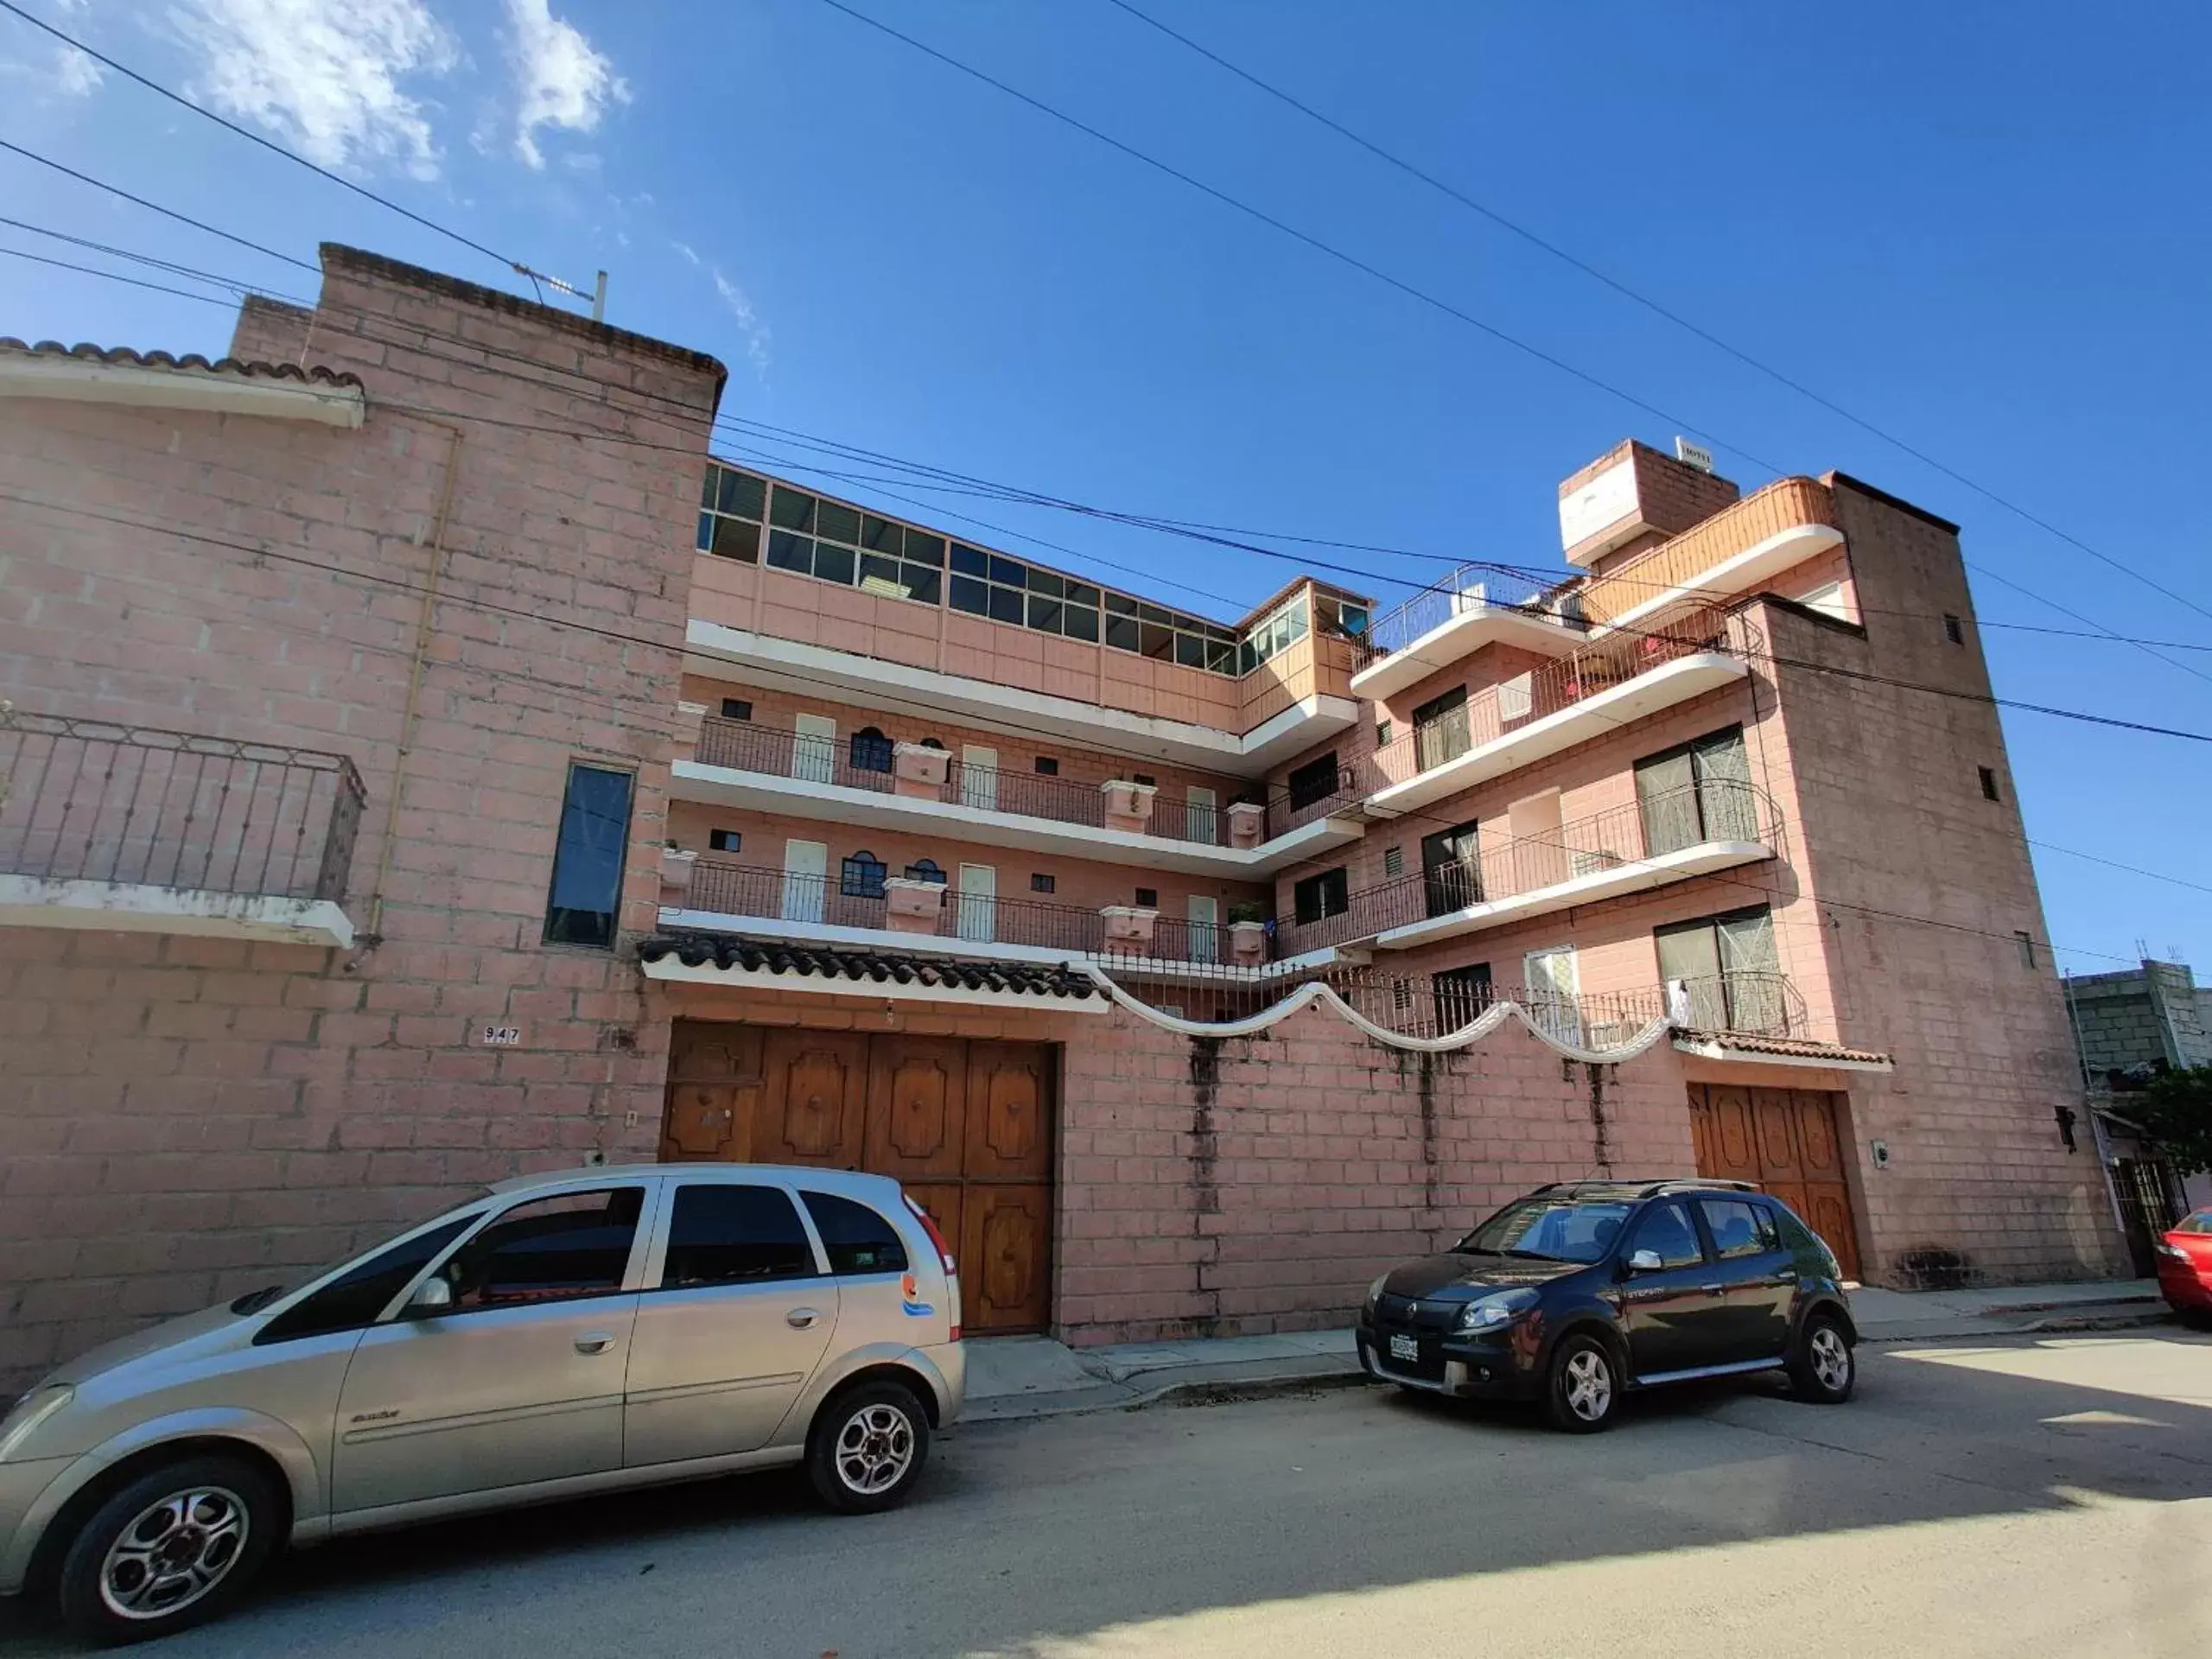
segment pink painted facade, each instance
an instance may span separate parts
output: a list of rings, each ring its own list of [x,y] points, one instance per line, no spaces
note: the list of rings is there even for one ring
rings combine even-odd
[[[2061,1144],[2054,1114],[2081,1093],[1993,711],[1891,683],[1987,690],[1954,530],[1847,478],[1785,480],[1752,496],[1635,446],[1638,522],[1589,536],[1588,625],[1558,645],[1452,645],[1387,696],[1357,694],[1387,622],[1340,591],[1299,582],[1230,627],[1023,562],[986,563],[1004,620],[966,607],[958,538],[867,512],[823,496],[808,523],[843,577],[801,574],[764,505],[748,557],[700,550],[696,519],[722,371],[709,359],[371,256],[331,247],[316,310],[250,302],[226,365],[177,368],[120,357],[130,386],[102,399],[58,402],[0,383],[0,486],[31,502],[0,524],[0,692],[17,711],[0,828],[0,1382],[18,1380],[93,1341],[339,1255],[480,1182],[540,1165],[653,1157],[674,1142],[676,1022],[1046,1046],[1052,1057],[1050,1224],[1020,1267],[1050,1281],[1044,1325],[1080,1342],[1339,1323],[1371,1274],[1538,1180],[1697,1168],[1691,1096],[1705,1088],[1806,1091],[1832,1100],[1858,1255],[1870,1280],[2057,1277],[2106,1272],[2118,1249],[2100,1169]],[[997,993],[893,998],[805,978],[673,980],[639,944],[660,936],[1109,973],[1150,1005],[1204,1020],[1253,1013],[1312,975],[1338,975],[1407,1031],[1466,1017],[1432,977],[1484,964],[1501,991],[1573,957],[1569,1000],[1665,1014],[1664,931],[1762,907],[1792,1029],[1681,1028],[1606,1064],[1570,1060],[1513,1021],[1459,1053],[1424,1057],[1311,1007],[1255,1036],[1190,1034],[1132,1011]],[[63,787],[24,745],[27,716],[140,766],[181,734],[240,768],[302,750],[358,777],[359,812],[280,829],[320,860],[298,893],[230,871],[207,917],[182,915],[214,877],[120,873],[138,837],[194,843],[183,811],[137,830],[96,813],[81,839],[109,862],[66,869],[34,833]],[[629,779],[609,945],[544,941],[575,768]],[[1754,812],[1662,868],[1649,763],[1735,729]],[[1640,653],[1630,607],[1675,593],[1719,632]],[[893,926],[886,880],[933,866],[948,890],[934,935]],[[862,579],[885,536],[950,550],[938,583]],[[1466,891],[1423,887],[1423,838],[1469,826]],[[1107,952],[1108,910],[1156,912],[1142,972]],[[1414,711],[1465,688],[1467,742],[1414,741]],[[1480,780],[1391,806],[1402,786],[1495,743]],[[1231,965],[1230,923],[1270,918],[1266,968]],[[1101,785],[1142,783],[1148,818],[1109,816]],[[220,388],[235,407],[185,406],[163,374]],[[1259,848],[1233,845],[1230,806],[1263,807]],[[901,784],[899,744],[943,750]],[[1570,1008],[1578,1042],[1622,1033]]]

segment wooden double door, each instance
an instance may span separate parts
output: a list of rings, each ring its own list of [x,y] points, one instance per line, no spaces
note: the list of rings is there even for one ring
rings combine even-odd
[[[1053,1053],[1048,1045],[677,1021],[674,1031],[661,1158],[810,1165],[895,1176],[931,1215],[957,1255],[966,1334],[1042,1330],[1049,1321],[1052,1188]]]
[[[1840,1097],[1831,1092],[1715,1084],[1691,1084],[1689,1100],[1698,1173],[1707,1178],[1750,1180],[1789,1205],[1834,1250],[1847,1279],[1859,1279],[1860,1261],[1846,1176]]]

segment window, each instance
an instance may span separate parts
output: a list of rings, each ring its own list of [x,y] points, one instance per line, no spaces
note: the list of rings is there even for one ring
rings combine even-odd
[[[1631,1243],[1631,1250],[1652,1250],[1657,1254],[1664,1268],[1678,1268],[1698,1265],[1704,1260],[1703,1249],[1685,1206],[1676,1201],[1655,1204],[1641,1217]]]
[[[1057,776],[1059,772],[1059,760],[1056,758],[1039,755],[1034,759],[1034,769],[1037,775]]]
[[[1383,849],[1382,859],[1382,870],[1385,879],[1395,879],[1402,876],[1404,869],[1403,847],[1393,845]]]
[[[721,710],[722,718],[741,721],[751,721],[753,707],[749,700],[730,697],[721,699]]]
[[[725,829],[714,829],[709,831],[709,849],[717,852],[735,853],[741,851],[742,847],[742,835],[739,830]]]
[[[1702,1199],[1699,1200],[1717,1258],[1724,1261],[1754,1256],[1779,1248],[1779,1237],[1764,1207],[1745,1201]]]
[[[1139,887],[1135,889],[1135,902],[1138,906],[1157,906],[1159,901],[1157,888]]]
[[[453,1288],[455,1312],[585,1298],[618,1292],[622,1287],[642,1205],[643,1187],[624,1186],[603,1191],[563,1193],[516,1204],[471,1239],[439,1270]]]
[[[1306,593],[1302,590],[1267,617],[1254,624],[1247,632],[1238,653],[1238,670],[1247,674],[1306,637],[1308,628],[1309,611]]]
[[[1456,1252],[1521,1255],[1554,1260],[1593,1263],[1605,1260],[1632,1206],[1627,1202],[1531,1196],[1499,1211],[1453,1247]]]
[[[704,479],[696,543],[698,550],[747,563],[758,563],[766,485],[765,480],[718,462],[709,462]]]
[[[1802,596],[1797,602],[1805,607],[1840,620],[1850,620],[1843,594],[1843,587],[1840,581],[1830,582]]]
[[[373,1255],[277,1317],[254,1337],[256,1345],[362,1328],[374,1322],[396,1294],[476,1217],[470,1216],[453,1220]]]
[[[815,1276],[817,1266],[797,1211],[785,1192],[772,1187],[724,1183],[694,1183],[680,1185],[676,1192],[660,1283],[664,1290]]]
[[[894,748],[893,741],[879,729],[871,726],[861,728],[854,734],[849,741],[849,766],[855,771],[887,773],[893,770]]]
[[[895,1229],[886,1218],[868,1205],[835,1195],[808,1192],[802,1195],[823,1242],[833,1274],[905,1272],[909,1265],[906,1250]]]
[[[925,858],[906,868],[904,874],[906,879],[930,882],[942,886],[947,883],[947,874],[934,860]]]
[[[1466,688],[1462,684],[1413,709],[1416,771],[1425,772],[1467,753],[1471,747]],[[1503,692],[1500,692],[1501,714],[1503,710]]]
[[[611,948],[613,943],[626,851],[632,778],[631,774],[576,763],[569,771],[543,937],[544,942]]]
[[[1310,924],[1348,911],[1348,881],[1345,868],[1337,868],[1298,881],[1294,887],[1294,918],[1299,924]]]
[[[1303,810],[1330,799],[1338,791],[1338,769],[1336,753],[1332,750],[1292,770],[1287,778],[1289,803],[1293,810]]]
[[[1394,721],[1378,715],[1376,724],[1376,745],[1378,749],[1388,747],[1393,740],[1395,734]]]
[[[1759,906],[1658,928],[1653,931],[1662,984],[1669,988],[1680,981],[1688,1003],[1684,1022],[1691,1029],[1786,1034],[1789,1020],[1769,908]]]
[[[1141,786],[1157,787],[1156,779],[1154,776],[1141,773],[1133,773],[1130,781]]]
[[[1450,1033],[1465,1027],[1486,1011],[1493,1001],[1491,963],[1484,962],[1434,974],[1432,983],[1440,1033]]]
[[[1056,889],[1056,878],[1051,874],[1035,872],[1030,878],[1030,887],[1033,892],[1052,894]]]
[[[1954,645],[1964,645],[1964,638],[1961,619],[1957,615],[1945,613],[1942,619],[1945,634],[1948,640]]]
[[[877,898],[884,896],[887,867],[870,852],[862,850],[842,860],[841,867],[840,892],[844,896]]]
[[[940,601],[946,543],[944,538],[779,483],[774,486],[770,506],[766,561],[772,566],[883,596],[934,605]]]
[[[2025,930],[2015,932],[2022,966],[2031,970],[2038,967],[2036,942],[2032,934]]]
[[[1370,607],[1367,601],[1351,595],[1338,594],[1318,588],[1314,592],[1316,631],[1358,639],[1365,637],[1370,620]]]
[[[1999,800],[2000,797],[1997,776],[1993,768],[1984,766],[1977,767],[1980,790],[1986,798],[1993,802]]]
[[[1728,728],[1635,762],[1634,775],[1646,856],[1656,856],[1712,841],[1758,842],[1760,830],[1748,755],[1740,726]]]

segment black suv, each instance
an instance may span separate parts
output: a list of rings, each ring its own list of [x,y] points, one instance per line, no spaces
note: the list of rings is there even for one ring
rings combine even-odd
[[[1408,1263],[1380,1276],[1368,1292],[1357,1332],[1362,1363],[1370,1375],[1408,1388],[1460,1397],[1537,1398],[1555,1427],[1587,1433],[1608,1426],[1624,1389],[1767,1369],[1785,1370],[1801,1398],[1840,1404],[1853,1390],[1856,1335],[1834,1255],[1785,1205],[1744,1183],[1672,1180],[1548,1185],[1499,1211],[1445,1254]]]

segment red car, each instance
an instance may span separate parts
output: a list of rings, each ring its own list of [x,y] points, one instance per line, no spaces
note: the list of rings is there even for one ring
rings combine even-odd
[[[2158,1275],[2161,1292],[2171,1307],[2186,1317],[2212,1314],[2212,1207],[2189,1215],[2164,1235],[2158,1249]]]

